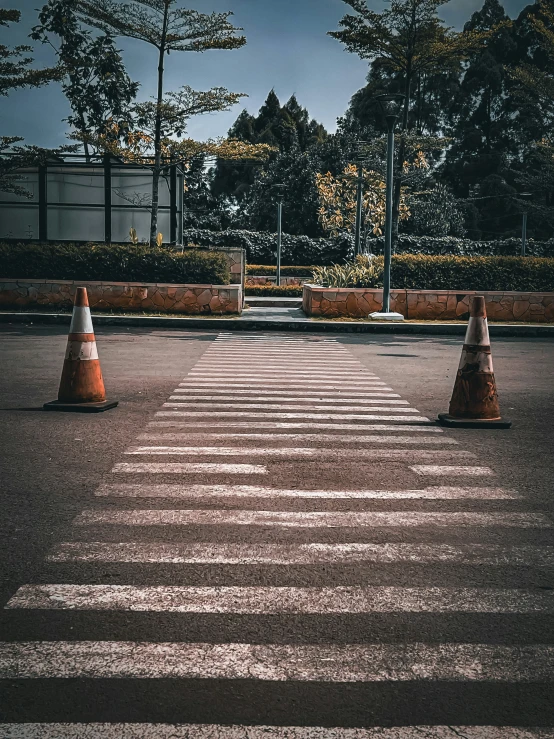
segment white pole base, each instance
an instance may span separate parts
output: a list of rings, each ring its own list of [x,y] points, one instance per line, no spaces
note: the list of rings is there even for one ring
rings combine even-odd
[[[395,312],[373,312],[368,315],[368,319],[378,321],[403,321],[405,320],[403,315],[399,313]]]

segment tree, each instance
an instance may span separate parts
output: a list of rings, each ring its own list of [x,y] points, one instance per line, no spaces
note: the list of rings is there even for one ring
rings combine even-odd
[[[32,51],[32,47],[25,45],[21,45],[11,48],[0,43],[0,95],[7,96],[11,90],[27,87],[37,87],[61,78],[62,72],[60,68],[56,67],[36,70],[32,68],[33,57],[28,55]],[[0,26],[7,26],[11,23],[19,22],[21,15],[20,11],[0,8]]]
[[[419,235],[442,236],[448,235],[460,237],[465,236],[464,221],[464,214],[458,205],[450,190],[443,183],[438,183],[432,188],[420,193],[415,193],[408,199],[411,215],[406,225],[406,231]]]
[[[11,90],[27,87],[38,87],[61,78],[62,73],[59,67],[49,68],[38,70],[32,68],[33,58],[27,55],[33,50],[28,46],[19,46],[10,48],[0,43],[0,95],[7,96]],[[16,174],[17,170],[27,166],[32,166],[50,156],[53,152],[36,147],[20,146],[22,138],[17,136],[0,136],[0,191],[31,198],[31,194],[20,183],[20,178]],[[7,26],[12,22],[20,22],[20,11],[0,8],[0,26]]]
[[[510,93],[510,81],[506,71],[506,66],[517,50],[510,22],[498,0],[485,0],[482,9],[474,13],[464,28],[470,32],[486,32],[488,36],[482,47],[470,55],[459,90],[452,103],[456,120],[453,132],[453,143],[447,154],[444,175],[460,197],[469,197],[470,193],[489,176],[501,176],[507,165],[507,159],[517,152],[517,137],[513,128],[513,116],[506,103]]]
[[[526,52],[520,65],[512,71],[512,78],[516,84],[515,91],[520,108],[526,112],[531,123],[529,127],[534,139],[529,141],[521,158],[522,163],[516,176],[516,183],[524,189],[533,193],[533,198],[527,203],[519,202],[519,209],[529,210],[536,216],[533,220],[545,229],[544,235],[551,235],[554,224],[554,137],[551,132],[554,121],[554,8],[550,0],[538,0],[535,5],[525,9],[518,20],[518,27],[527,38]]]
[[[335,237],[345,233],[354,233],[356,220],[358,168],[350,163],[339,177],[334,177],[329,171],[325,174],[317,173],[316,180],[320,206],[318,212],[320,222],[325,232]],[[384,179],[377,171],[362,169],[364,183],[362,203],[362,243],[367,249],[367,243],[370,236],[381,236],[385,221],[385,197],[386,191]],[[399,213],[400,221],[410,217],[410,211],[406,203],[404,190],[402,190]]]
[[[229,22],[230,13],[213,13],[209,15],[193,10],[176,7],[178,0],[135,0],[124,4],[116,0],[78,0],[77,13],[81,20],[109,35],[128,37],[142,41],[157,49],[158,63],[157,92],[153,103],[144,103],[138,113],[146,127],[152,148],[152,198],[150,232],[150,244],[156,245],[158,225],[159,182],[163,167],[163,139],[169,135],[176,135],[184,133],[187,117],[200,113],[217,110],[224,110],[236,100],[236,96],[220,88],[204,93],[194,93],[188,86],[175,93],[164,93],[165,56],[171,52],[201,52],[213,49],[238,49],[246,43],[245,37],[234,35],[241,30]]]
[[[324,127],[316,121],[310,118],[308,111],[300,105],[294,95],[282,106],[274,90],[271,89],[257,116],[250,115],[247,110],[242,111],[228,133],[228,137],[255,144],[264,143],[273,147],[276,151],[270,158],[269,167],[279,154],[294,153],[293,159],[298,156],[298,152],[306,152],[326,141],[328,135]],[[249,193],[260,173],[260,167],[243,166],[219,160],[217,164],[212,183],[214,196],[226,198],[230,203],[246,206],[246,202],[250,197]],[[317,220],[309,216],[304,227],[309,230],[318,229]]]
[[[297,147],[288,151],[279,153],[258,176],[242,204],[241,215],[247,226],[252,229],[274,231],[276,227],[276,203],[274,184],[285,184],[283,202],[283,229],[286,233],[316,237],[322,234],[317,218],[318,196],[315,181],[318,163],[312,151],[303,152]]]
[[[469,51],[482,44],[482,34],[470,31],[456,32],[446,27],[437,15],[437,10],[446,0],[391,0],[389,7],[380,13],[371,10],[364,0],[344,0],[357,14],[344,16],[340,22],[341,29],[328,34],[345,44],[348,50],[369,61],[387,84],[385,91],[401,92],[405,96],[400,121],[401,136],[396,161],[393,218],[393,233],[397,234],[399,216],[402,166],[406,158],[407,141],[406,135],[418,120],[418,114],[413,115],[413,101],[421,101],[422,81],[428,75],[435,76],[440,73],[449,75],[456,72]]]
[[[129,106],[136,96],[140,84],[131,81],[125,69],[120,53],[116,48],[113,37],[108,32],[96,37],[82,27],[77,14],[79,0],[49,0],[39,13],[39,25],[34,27],[31,37],[51,46],[54,50],[65,73],[61,86],[71,106],[72,114],[67,120],[84,141],[86,158],[89,159],[89,149],[86,136],[95,133],[103,133],[111,120],[122,121],[130,118]],[[52,37],[58,37],[58,46],[53,42]]]

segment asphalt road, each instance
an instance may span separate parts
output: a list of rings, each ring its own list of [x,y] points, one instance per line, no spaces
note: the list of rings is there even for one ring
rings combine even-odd
[[[438,430],[428,420],[447,409],[461,348],[459,338],[263,334],[103,329],[96,333],[109,398],[120,400],[119,408],[99,415],[44,413],[41,404],[56,397],[67,335],[63,327],[0,326],[1,571],[0,737],[77,737],[246,738],[449,739],[523,739],[554,736],[554,587],[553,486],[554,340],[496,340],[492,348],[502,412],[515,423],[510,431]]]

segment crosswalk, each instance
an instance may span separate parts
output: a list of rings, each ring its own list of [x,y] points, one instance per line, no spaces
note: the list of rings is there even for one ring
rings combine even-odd
[[[0,727],[0,739],[461,739],[545,739],[554,737],[554,588],[543,584],[554,569],[553,520],[529,506],[521,491],[501,486],[501,471],[488,466],[370,371],[343,345],[333,338],[221,332],[124,454],[72,522],[71,535],[48,551],[41,581],[23,583],[4,607],[13,617],[15,638],[0,642],[0,679],[14,690]]]

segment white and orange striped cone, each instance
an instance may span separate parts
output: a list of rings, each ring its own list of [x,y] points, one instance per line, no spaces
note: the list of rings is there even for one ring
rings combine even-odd
[[[501,418],[493,366],[484,296],[476,296],[470,299],[470,316],[448,414],[439,414],[439,422],[447,426],[482,428],[511,428],[511,422]]]
[[[118,406],[118,401],[107,401],[103,379],[99,360],[86,287],[77,287],[66,352],[57,400],[45,404],[43,409],[55,411],[100,412]]]

